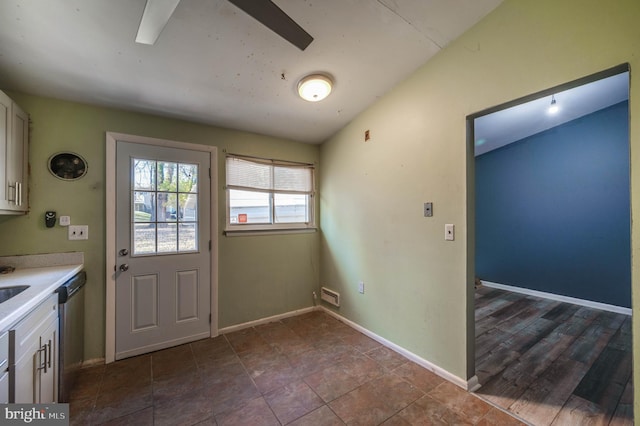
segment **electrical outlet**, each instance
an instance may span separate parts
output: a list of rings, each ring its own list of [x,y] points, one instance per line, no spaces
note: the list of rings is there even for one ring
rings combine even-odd
[[[360,294],[364,294],[364,283],[363,281],[359,281],[358,286],[358,291]]]
[[[88,240],[88,225],[69,225],[68,228],[68,240]]]

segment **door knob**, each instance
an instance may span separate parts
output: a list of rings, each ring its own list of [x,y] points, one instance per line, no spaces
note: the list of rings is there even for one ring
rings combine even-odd
[[[121,266],[120,264],[119,270],[123,272],[127,271],[129,268],[128,264],[122,264]]]
[[[126,248],[124,249],[119,250],[119,256],[126,256],[130,253],[129,252]]]

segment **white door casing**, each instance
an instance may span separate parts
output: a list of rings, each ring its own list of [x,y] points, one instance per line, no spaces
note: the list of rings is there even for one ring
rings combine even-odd
[[[107,132],[107,275],[106,362],[172,346],[217,334],[217,198],[216,147],[183,143]],[[180,199],[188,205],[197,199],[197,218],[175,204],[166,208],[148,200],[167,197],[167,193],[156,193],[131,185],[132,179],[141,177],[140,164],[150,169],[156,167],[156,162],[168,166],[198,169],[197,187],[193,187],[192,194],[168,194],[173,200]],[[182,244],[184,240],[193,242],[193,238],[183,240],[181,231],[197,228],[197,245]],[[160,236],[164,233],[173,236],[173,246]],[[150,204],[154,205],[152,215],[147,214]],[[144,244],[150,237],[152,245]],[[142,199],[149,206],[141,206]],[[177,229],[180,237],[174,237]],[[138,172],[132,171],[138,165]]]

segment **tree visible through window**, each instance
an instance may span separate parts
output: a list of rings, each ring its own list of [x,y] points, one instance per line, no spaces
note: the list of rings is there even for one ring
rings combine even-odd
[[[250,229],[254,230],[310,228],[314,226],[313,198],[314,192],[314,165],[228,155],[226,160],[227,194],[227,229],[232,230]]]
[[[132,163],[133,174],[132,189],[132,245],[134,255],[144,255],[185,252],[193,252],[198,250],[197,232],[198,222],[197,202],[198,198],[197,186],[198,168],[197,164],[186,164],[133,158]]]

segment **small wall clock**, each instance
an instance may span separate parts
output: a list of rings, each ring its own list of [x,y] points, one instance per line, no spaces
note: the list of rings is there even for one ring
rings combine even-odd
[[[64,180],[75,180],[81,178],[87,173],[88,167],[86,160],[78,154],[70,152],[62,152],[51,155],[48,162],[48,167],[51,173],[58,178]]]

